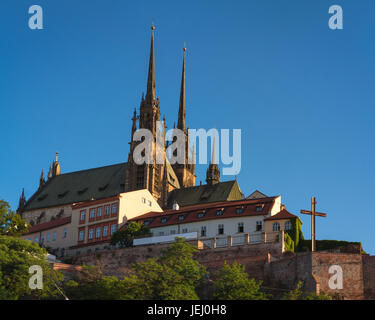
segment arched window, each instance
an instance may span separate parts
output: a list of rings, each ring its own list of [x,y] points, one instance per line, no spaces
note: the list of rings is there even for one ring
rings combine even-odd
[[[275,231],[280,231],[280,224],[277,222],[273,223],[273,225],[272,230]]]
[[[291,230],[292,228],[292,223],[289,221],[287,221],[284,226],[284,229],[287,230]]]

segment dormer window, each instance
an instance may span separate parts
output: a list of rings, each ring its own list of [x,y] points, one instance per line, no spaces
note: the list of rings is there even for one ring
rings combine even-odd
[[[185,216],[184,215],[180,215],[178,218],[179,221],[183,221],[185,218]]]
[[[205,215],[205,213],[203,212],[199,212],[201,213],[198,213],[197,217],[199,218],[203,218]]]
[[[146,226],[148,226],[149,225],[151,221],[145,221],[144,224]]]
[[[217,210],[216,215],[217,216],[222,216],[224,212],[224,209],[219,209],[221,210]]]
[[[167,222],[167,218],[165,217],[161,219],[161,223],[166,223]]]
[[[236,213],[238,214],[242,214],[244,211],[244,207],[239,207],[237,208],[236,209]]]
[[[265,205],[257,205],[256,208],[256,212],[261,212],[263,210],[263,206]]]

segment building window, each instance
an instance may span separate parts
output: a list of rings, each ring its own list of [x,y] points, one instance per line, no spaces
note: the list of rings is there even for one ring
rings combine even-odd
[[[280,231],[280,224],[277,222],[273,223],[273,225],[272,230],[275,231]]]
[[[32,238],[30,237],[27,239],[30,241],[32,241]]]
[[[164,232],[162,230],[160,233],[159,231],[159,236],[164,236]]]
[[[144,203],[146,203],[146,199],[144,198],[142,198],[142,203],[146,204]]]
[[[82,229],[79,233],[79,241],[83,241],[84,239],[84,232]]]
[[[85,211],[84,210],[80,212],[80,219],[81,221],[85,221]]]
[[[241,221],[241,223],[238,223],[238,233],[243,233],[244,231],[244,225]]]
[[[176,234],[176,230],[171,230],[170,233],[172,235]]]
[[[292,228],[292,223],[289,221],[287,221],[284,226],[284,229],[287,230],[291,230]]]
[[[56,239],[56,232],[57,231],[53,232],[53,235],[52,240],[55,241]]]
[[[263,205],[260,205],[256,206],[256,212],[261,212],[263,209]]]
[[[61,251],[61,257],[64,257],[65,253],[65,248],[62,248]]]
[[[184,215],[180,215],[178,218],[179,221],[183,221],[185,218],[185,216]]]
[[[146,226],[148,226],[149,225],[151,221],[145,221],[144,224]]]
[[[43,244],[44,242],[44,235],[42,235],[41,238],[40,243]]]
[[[90,229],[89,232],[89,239],[93,239],[94,235],[94,229]]]
[[[219,235],[223,235],[224,233],[224,225],[223,224],[219,224],[218,227],[218,233]]]
[[[256,231],[262,231],[263,227],[263,222],[261,221],[257,221],[256,224]]]
[[[183,228],[182,231],[182,233],[187,233],[188,231],[188,229],[187,228]]]
[[[150,201],[148,201],[148,205],[151,207],[152,206],[152,202]]]
[[[107,205],[105,207],[105,216],[109,215],[110,211],[110,207],[111,206]]]
[[[244,209],[242,206],[241,208],[237,208],[236,211],[237,214],[242,214],[244,210]]]
[[[167,218],[162,218],[161,221],[161,223],[166,223],[167,222]]]
[[[104,237],[108,236],[108,226],[106,226],[108,225],[104,226],[103,231],[103,235]]]
[[[116,231],[116,224],[113,224],[111,227],[111,234],[113,235]]]
[[[198,218],[202,218],[206,215],[202,212],[200,214],[199,212],[197,216]]]
[[[50,233],[48,233],[47,236],[47,243],[51,242],[50,241]]]
[[[101,229],[99,226],[96,230],[96,238],[100,238],[101,236]]]
[[[95,219],[95,209],[91,209],[90,212],[90,219]]]
[[[224,212],[224,211],[225,210],[221,209],[217,211],[216,214],[218,216],[222,216]]]
[[[202,226],[201,229],[201,237],[206,237],[207,232],[205,231],[207,231],[206,226]]]
[[[113,204],[112,207],[112,213],[113,215],[117,214],[117,204]]]
[[[34,237],[34,242],[38,242],[39,241],[39,237],[37,236]]]
[[[97,216],[100,217],[102,216],[102,209],[104,208],[100,207],[96,210],[99,210],[97,212]]]
[[[67,234],[67,232],[66,228],[64,228],[63,233],[63,238],[66,238]]]

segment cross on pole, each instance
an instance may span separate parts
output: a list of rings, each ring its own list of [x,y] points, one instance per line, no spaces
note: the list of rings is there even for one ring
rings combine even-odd
[[[311,211],[303,210],[300,211],[300,213],[304,214],[311,215],[311,233],[312,247],[312,251],[313,253],[316,249],[315,240],[315,218],[316,216],[325,217],[328,215],[325,213],[316,212],[315,209],[316,202],[315,197],[312,197],[311,206]]]

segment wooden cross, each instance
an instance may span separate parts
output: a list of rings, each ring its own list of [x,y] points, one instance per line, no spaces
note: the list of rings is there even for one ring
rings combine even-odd
[[[311,215],[311,235],[312,247],[312,251],[313,253],[316,249],[315,240],[315,216],[326,217],[327,215],[326,213],[322,213],[318,212],[315,211],[315,206],[317,202],[316,203],[315,197],[312,197],[311,207],[312,207],[311,211],[303,210],[300,211],[300,213],[304,214]]]

